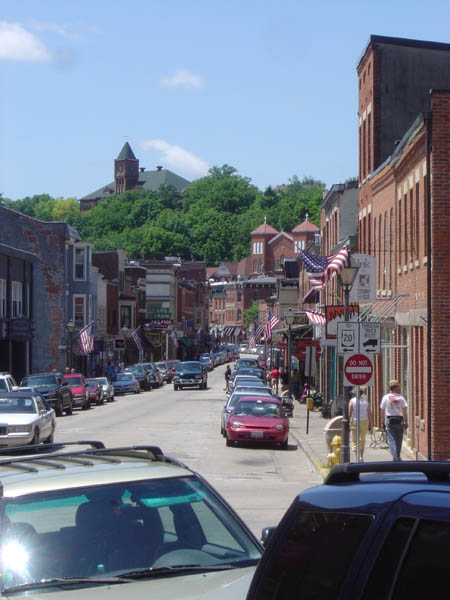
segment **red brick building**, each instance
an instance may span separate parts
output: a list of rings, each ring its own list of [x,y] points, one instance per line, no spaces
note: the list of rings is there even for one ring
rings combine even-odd
[[[450,290],[450,212],[448,208],[450,183],[450,45],[428,42],[371,36],[357,67],[359,86],[359,199],[358,222],[359,251],[376,256],[377,300],[369,309],[369,316],[382,324],[382,354],[377,358],[376,381],[371,394],[374,410],[379,419],[379,400],[386,390],[388,379],[398,378],[409,404],[408,444],[418,455],[436,459],[448,459],[450,455],[450,411],[445,392],[450,383],[448,320],[450,316],[449,294]]]

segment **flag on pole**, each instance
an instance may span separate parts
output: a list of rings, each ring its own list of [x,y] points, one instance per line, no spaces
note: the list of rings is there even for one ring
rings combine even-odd
[[[327,282],[334,273],[339,274],[344,267],[348,265],[349,257],[347,246],[343,246],[338,252],[328,256],[321,256],[315,255],[306,251],[299,251],[310,282],[312,290],[322,290],[325,286]]]
[[[270,310],[269,312],[269,317],[266,326],[265,331],[264,340],[267,341],[271,338],[273,329],[274,329],[279,322],[279,320]]]
[[[257,342],[259,338],[260,338],[264,331],[264,329],[259,323],[255,322],[255,341]]]
[[[94,347],[94,321],[91,321],[90,323],[80,330],[74,344],[73,350],[74,354],[79,355],[87,355],[93,351]]]
[[[326,318],[324,313],[321,313],[313,311],[307,311],[306,309],[305,313],[308,319],[311,323],[316,324],[324,325],[326,322]]]
[[[139,352],[143,350],[145,346],[146,340],[143,330],[142,323],[136,328],[136,330],[132,332],[131,336],[139,350]]]

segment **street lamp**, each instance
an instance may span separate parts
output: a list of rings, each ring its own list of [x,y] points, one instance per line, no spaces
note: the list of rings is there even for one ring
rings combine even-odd
[[[350,389],[348,386],[344,386],[343,391],[343,407],[342,430],[341,463],[346,463],[350,461],[350,457],[349,434],[350,430],[349,425],[349,409]],[[349,267],[343,268],[339,276],[341,284],[343,288],[344,320],[347,324],[349,320],[349,295],[359,267],[351,266],[351,257],[349,257]]]
[[[127,337],[129,330],[129,328],[125,325],[123,325],[121,329],[124,339],[124,360],[123,358],[124,365],[125,367],[126,359],[126,351]]]
[[[288,360],[288,374],[289,396],[290,399],[292,395],[292,374],[291,372],[292,368],[291,362],[292,364],[291,351],[291,337],[292,325],[294,321],[295,317],[295,313],[290,306],[284,313],[284,320],[288,328],[288,350],[287,354]]]
[[[72,366],[72,334],[74,330],[75,326],[75,324],[73,320],[72,319],[67,323],[66,327],[69,334],[69,368],[73,367]]]

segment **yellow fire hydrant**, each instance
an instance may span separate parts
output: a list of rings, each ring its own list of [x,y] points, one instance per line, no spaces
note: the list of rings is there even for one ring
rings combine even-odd
[[[340,435],[335,435],[332,440],[331,443],[332,452],[328,454],[327,458],[329,467],[332,467],[340,463],[341,451],[342,439]]]

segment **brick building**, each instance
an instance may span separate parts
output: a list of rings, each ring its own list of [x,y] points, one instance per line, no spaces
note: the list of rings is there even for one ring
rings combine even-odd
[[[386,391],[388,380],[393,377],[400,380],[403,391],[409,402],[409,444],[419,455],[435,459],[448,459],[450,455],[450,413],[444,391],[450,383],[447,355],[450,341],[446,325],[450,316],[448,301],[450,286],[450,249],[448,197],[450,184],[450,45],[430,42],[371,36],[357,67],[359,86],[359,197],[358,228],[359,252],[375,255],[377,268],[377,301],[367,309],[369,317],[382,323],[382,354],[377,358],[375,383],[372,400],[377,415],[380,396]]]

